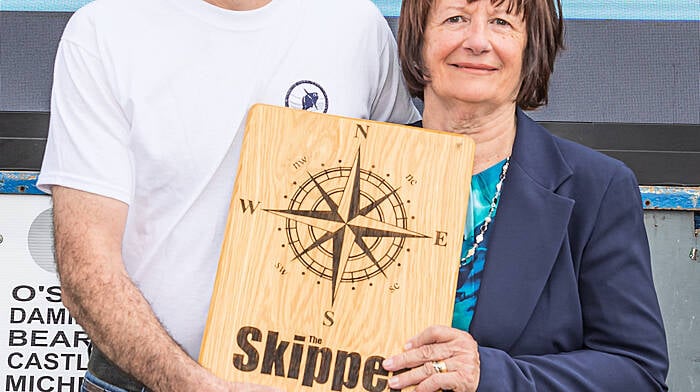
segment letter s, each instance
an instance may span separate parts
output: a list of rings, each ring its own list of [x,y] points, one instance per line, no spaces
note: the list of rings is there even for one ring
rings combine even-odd
[[[61,290],[60,286],[51,286],[47,288],[47,294],[46,300],[53,303],[60,303],[61,301]]]
[[[334,318],[333,320],[334,314],[334,312],[332,311],[326,311],[324,314],[325,321],[324,319],[323,324],[325,326],[331,327],[334,323]]]
[[[240,354],[233,354],[233,364],[236,369],[243,371],[252,371],[257,368],[259,360],[259,353],[250,342],[250,340],[261,342],[262,334],[260,330],[254,327],[242,327],[237,334],[237,342],[239,347],[247,354],[248,360],[244,362],[244,355]]]

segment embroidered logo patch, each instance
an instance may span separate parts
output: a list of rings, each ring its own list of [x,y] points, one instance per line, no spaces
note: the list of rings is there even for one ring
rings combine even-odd
[[[328,109],[328,98],[326,92],[318,83],[307,80],[303,80],[295,83],[288,89],[285,99],[285,106],[293,108],[322,113],[326,113]]]

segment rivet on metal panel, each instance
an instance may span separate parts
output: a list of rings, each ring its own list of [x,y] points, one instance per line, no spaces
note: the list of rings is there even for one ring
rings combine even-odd
[[[689,257],[690,259],[694,261],[698,261],[698,250],[697,248],[693,248],[690,250]]]

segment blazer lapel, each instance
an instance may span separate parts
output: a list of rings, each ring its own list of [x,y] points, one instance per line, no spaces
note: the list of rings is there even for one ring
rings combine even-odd
[[[563,242],[574,201],[554,193],[559,185],[571,175],[571,170],[564,160],[552,136],[518,110],[518,127],[510,165],[489,240],[487,258],[473,320],[470,331],[479,344],[506,350],[513,345],[528,321],[543,289]]]

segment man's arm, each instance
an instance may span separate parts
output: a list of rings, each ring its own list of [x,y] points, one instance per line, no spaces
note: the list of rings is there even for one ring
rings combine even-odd
[[[128,209],[127,205],[114,199],[60,186],[52,186],[53,197],[57,264],[62,288],[62,299],[65,305],[103,353],[121,368],[132,375],[154,391],[225,391],[263,389],[257,386],[228,383],[214,376],[188,356],[168,334],[154,314],[149,304],[127,274],[121,257],[122,240]]]

